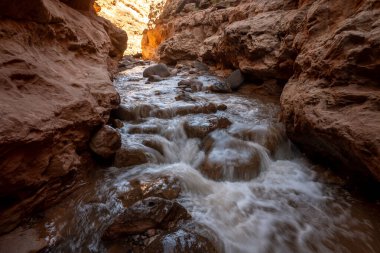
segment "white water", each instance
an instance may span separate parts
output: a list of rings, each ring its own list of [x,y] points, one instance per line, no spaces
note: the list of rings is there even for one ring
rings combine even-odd
[[[156,150],[143,146],[145,152],[149,154],[151,164],[122,169],[112,168],[96,177],[96,184],[89,187],[75,203],[69,221],[56,219],[50,223],[53,237],[59,235],[64,238],[61,244],[52,251],[58,252],[103,252],[105,249],[100,239],[103,232],[123,209],[121,202],[117,197],[131,189],[127,180],[149,174],[169,175],[179,179],[182,189],[179,201],[191,214],[194,220],[211,231],[204,236],[213,238],[219,251],[229,253],[299,253],[318,252],[324,253],[335,252],[378,252],[377,245],[373,246],[373,241],[376,236],[372,222],[365,216],[353,216],[351,202],[347,200],[348,193],[337,191],[335,187],[316,180],[316,175],[311,164],[293,148],[285,136],[283,126],[277,122],[278,106],[274,103],[261,101],[252,97],[240,94],[212,94],[201,92],[192,95],[201,103],[210,102],[227,104],[228,108],[226,112],[218,111],[216,115],[228,117],[233,123],[228,129],[215,131],[211,135],[215,140],[212,146],[214,151],[207,154],[204,145],[204,140],[187,138],[183,125],[186,116],[163,119],[148,117],[138,121],[126,123],[121,131],[124,146],[142,146],[141,141],[153,139],[162,145],[162,154]],[[154,84],[146,84],[141,78],[142,68],[138,67],[127,72],[117,80],[116,85],[121,95],[123,103],[135,106],[139,114],[139,104],[148,104],[160,108],[173,108],[187,103],[174,101],[174,97],[177,93],[176,84],[182,77],[176,77]],[[244,164],[250,161],[252,152],[259,156],[259,176],[241,180],[234,178],[234,169],[240,164]],[[210,161],[221,161],[223,179],[217,181],[209,179],[201,173],[200,169],[208,154]],[[130,134],[131,128],[158,128],[158,134]],[[212,83],[213,77],[203,77],[202,79]]]

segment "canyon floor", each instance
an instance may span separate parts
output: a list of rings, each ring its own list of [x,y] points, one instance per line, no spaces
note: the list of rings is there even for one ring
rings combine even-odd
[[[114,84],[121,97],[121,112],[117,115],[122,121],[117,121],[122,140],[122,147],[116,154],[113,166],[106,168],[94,170],[76,191],[60,204],[35,217],[25,226],[0,239],[0,252],[26,252],[27,248],[43,252],[247,252],[380,252],[378,240],[380,220],[377,214],[380,209],[380,202],[363,198],[350,191],[350,183],[323,167],[313,164],[293,146],[286,136],[284,126],[279,121],[279,93],[270,84],[261,86],[246,84],[233,93],[217,93],[210,91],[211,86],[219,84],[222,79],[204,70],[184,65],[170,69],[171,76],[150,82],[142,73],[152,63],[137,60],[116,76]]]

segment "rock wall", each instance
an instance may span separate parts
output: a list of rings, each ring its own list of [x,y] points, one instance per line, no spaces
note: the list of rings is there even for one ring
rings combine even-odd
[[[129,39],[128,47],[124,54],[131,55],[141,54],[141,43],[143,31],[153,24],[153,22],[160,13],[166,0],[100,0],[96,0],[95,7],[99,15],[109,20],[118,27],[127,32]]]
[[[9,231],[34,211],[45,208],[60,200],[71,186],[75,185],[81,173],[89,166],[90,158],[88,150],[89,136],[108,120],[110,111],[118,106],[120,99],[112,84],[112,74],[126,47],[127,35],[115,27],[108,21],[95,15],[91,0],[74,1],[38,0],[7,1],[3,0],[0,5],[0,171],[0,234]]]
[[[196,1],[184,0],[168,0],[156,28],[145,32],[143,40],[143,56],[172,64],[182,60],[201,60],[218,68],[240,69],[247,76],[259,83],[269,79],[275,79],[279,85],[285,85],[281,98],[282,118],[289,136],[304,152],[320,161],[366,176],[371,175],[380,181],[380,9],[380,1],[376,0],[329,1],[325,0],[275,0],[271,1],[257,0]]]

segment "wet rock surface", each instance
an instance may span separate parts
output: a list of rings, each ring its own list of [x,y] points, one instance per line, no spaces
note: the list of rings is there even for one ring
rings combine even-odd
[[[163,77],[167,77],[171,74],[168,68],[165,64],[155,64],[157,65],[150,66],[146,68],[143,72],[143,76],[146,77],[152,77],[156,76]]]
[[[121,137],[120,133],[115,130],[115,129],[111,127],[106,125],[101,128],[92,138],[90,142],[90,147],[93,152],[100,156],[104,158],[108,158],[115,154],[117,150],[121,147]]]
[[[144,33],[149,39],[143,40],[143,49],[155,54],[148,56],[173,64],[183,61],[200,59],[217,68],[237,69],[250,79],[262,83],[275,93],[281,93],[281,88],[285,87],[281,97],[282,118],[290,138],[305,152],[318,161],[324,161],[337,168],[368,178],[380,179],[379,112],[378,108],[379,94],[379,63],[378,59],[379,51],[379,10],[377,1],[370,0],[346,2],[342,0],[332,3],[328,0],[308,1],[289,1],[277,0],[269,2],[260,0],[238,1],[217,1],[206,3],[198,0],[193,9],[182,1],[170,0],[166,5],[154,28]],[[232,92],[228,83],[221,82],[213,85],[210,89],[215,92]],[[266,83],[271,80],[277,82],[280,89],[271,87]],[[150,43],[154,37],[160,38],[160,43]]]
[[[380,208],[376,203],[363,202],[344,190],[346,182],[326,173],[326,168],[316,168],[300,153],[294,148],[286,137],[284,126],[278,120],[279,114],[278,95],[260,86],[248,87],[244,86],[231,93],[209,93],[208,88],[221,79],[206,73],[190,74],[187,69],[156,83],[149,83],[141,76],[146,65],[136,64],[135,68],[130,69],[118,75],[114,85],[120,92],[122,104],[128,112],[121,129],[122,146],[114,158],[119,158],[120,165],[94,172],[89,180],[77,194],[71,197],[60,208],[45,213],[44,226],[48,230],[49,248],[54,252],[86,251],[89,247],[110,252],[164,252],[169,249],[175,252],[242,252],[246,253],[265,252],[270,248],[280,252],[284,251],[305,253],[326,250],[331,253],[347,247],[354,253],[368,252],[375,253],[380,247],[376,242],[378,218],[372,213]],[[182,90],[178,88],[178,82],[192,78],[199,80],[206,89],[196,92],[188,92],[195,100],[175,100]],[[308,233],[304,233],[304,227],[308,227]],[[296,237],[299,232],[303,237]]]
[[[215,130],[218,129],[228,128],[232,123],[228,120],[228,118],[215,116],[201,115],[203,114],[192,117],[190,117],[185,121],[184,126],[184,128],[188,137],[191,138],[202,138],[206,137],[206,135]]]
[[[165,230],[174,229],[181,220],[185,220],[191,217],[186,210],[186,209],[176,202],[156,197],[149,197],[138,202],[125,210],[122,214],[118,216],[114,222],[105,232],[103,239],[109,240],[128,235],[139,234],[147,231],[151,229],[160,229]]]

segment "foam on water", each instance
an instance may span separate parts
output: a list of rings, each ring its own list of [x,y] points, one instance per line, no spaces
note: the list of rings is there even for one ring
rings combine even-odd
[[[228,107],[227,112],[216,113],[228,117],[233,123],[229,129],[216,131],[210,135],[215,140],[212,147],[218,151],[207,155],[202,140],[195,138],[187,138],[183,125],[185,117],[175,117],[168,119],[160,119],[147,115],[138,122],[127,123],[121,131],[124,146],[142,145],[142,141],[152,137],[162,145],[162,154],[151,148],[144,147],[145,152],[152,156],[151,163],[130,168],[110,168],[98,176],[95,184],[86,188],[86,192],[73,201],[72,211],[68,211],[63,222],[57,219],[47,224],[48,228],[61,236],[63,243],[52,251],[59,252],[105,252],[101,239],[102,233],[123,209],[122,202],[116,197],[130,189],[129,180],[148,174],[169,175],[179,179],[182,189],[179,201],[191,214],[194,220],[209,229],[211,239],[216,235],[215,242],[219,250],[229,253],[298,253],[318,252],[322,253],[337,252],[373,252],[380,249],[377,245],[373,246],[373,225],[368,219],[353,216],[351,205],[346,196],[332,187],[316,180],[316,175],[308,161],[294,149],[285,135],[283,126],[277,122],[278,106],[271,103],[266,103],[241,95],[211,94],[202,92],[195,95],[200,101],[217,103],[224,102]],[[136,108],[143,103],[165,109],[177,106],[173,103],[177,90],[176,85],[180,78],[176,77],[154,84],[146,84],[141,78],[142,67],[138,67],[119,77],[116,82],[123,102]],[[257,153],[260,161],[258,176],[244,180],[233,180],[235,164],[225,167],[224,178],[218,181],[212,180],[203,175],[200,168],[206,156],[225,165],[231,162],[231,157],[237,157],[236,161],[243,163],[250,159],[252,150]],[[158,134],[129,134],[131,128],[144,125],[158,128]],[[199,78],[205,82],[216,81],[213,77],[206,76]],[[166,238],[167,252],[171,252],[170,238]],[[160,90],[159,96],[153,94]]]

